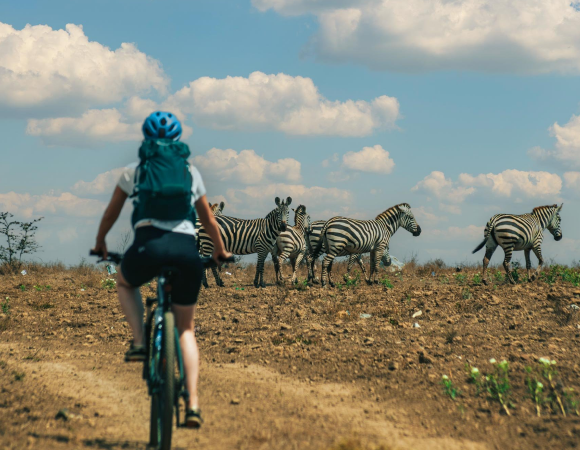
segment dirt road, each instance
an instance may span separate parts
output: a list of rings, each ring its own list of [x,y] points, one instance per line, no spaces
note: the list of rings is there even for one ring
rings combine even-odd
[[[255,290],[251,285],[251,270],[233,269],[228,288],[204,290],[198,313],[198,338],[203,358],[200,392],[205,424],[200,431],[177,429],[174,448],[225,449],[482,449],[577,448],[580,444],[580,420],[570,407],[566,418],[547,402],[539,418],[526,392],[524,367],[535,364],[538,355],[558,359],[558,382],[567,388],[577,388],[580,371],[576,354],[579,337],[575,310],[567,308],[580,293],[572,285],[472,286],[461,280],[427,280],[415,272],[392,279],[394,288],[358,285],[332,290],[301,286]],[[91,270],[0,277],[0,304],[0,449],[49,448],[145,449],[148,436],[149,403],[139,364],[122,363],[129,334],[114,293],[103,274]],[[501,406],[466,382],[465,361],[488,371],[491,357],[510,361],[510,418],[502,413]],[[454,401],[442,392],[441,374],[448,374],[461,392]],[[67,408],[67,420],[55,417],[59,411]],[[142,288],[144,296],[152,294],[153,285]]]

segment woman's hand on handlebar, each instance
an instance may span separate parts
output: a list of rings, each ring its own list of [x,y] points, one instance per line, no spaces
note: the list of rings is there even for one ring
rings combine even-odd
[[[93,247],[92,251],[98,254],[102,254],[102,258],[103,260],[107,260],[108,256],[108,252],[106,243],[103,239],[102,241],[97,241],[94,248]]]
[[[212,258],[218,265],[219,266],[226,260],[233,256],[231,253],[227,252],[224,250],[220,251],[216,250],[213,253]]]

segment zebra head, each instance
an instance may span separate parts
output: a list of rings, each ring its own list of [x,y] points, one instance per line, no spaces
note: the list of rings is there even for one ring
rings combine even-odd
[[[275,201],[277,208],[275,212],[277,228],[281,230],[282,232],[286,231],[287,225],[289,221],[289,206],[293,200],[289,197],[285,200],[281,201],[279,197],[275,197]]]
[[[562,204],[554,210],[554,212],[547,226],[547,228],[552,235],[553,235],[555,240],[558,241],[562,239],[561,220],[560,212],[564,204]]]
[[[311,231],[311,220],[310,216],[306,211],[306,207],[303,205],[299,205],[296,209],[292,208],[295,214],[294,218],[295,220],[295,225],[303,228],[308,235]]]
[[[411,210],[410,205],[404,203],[397,206],[402,213],[399,217],[399,222],[402,227],[411,233],[415,237],[421,235],[421,228],[418,224]]]
[[[222,202],[213,204],[210,203],[209,205],[212,212],[214,216],[220,216],[223,214],[223,210],[225,206],[225,204],[222,200]]]

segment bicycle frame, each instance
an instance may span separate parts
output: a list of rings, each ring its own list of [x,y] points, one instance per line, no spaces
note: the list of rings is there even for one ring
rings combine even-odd
[[[171,307],[171,298],[170,287],[168,277],[171,271],[163,271],[158,278],[157,298],[148,298],[146,302],[147,307],[146,334],[146,348],[148,353],[144,366],[143,377],[147,383],[149,396],[157,393],[161,386],[162,381],[158,375],[159,365],[161,361],[159,360],[162,350],[164,323],[163,318],[165,312],[170,311]],[[175,329],[175,350],[179,375],[176,385],[176,394],[174,402],[177,426],[180,426],[179,417],[179,398],[183,398],[186,403],[189,397],[189,393],[185,387],[185,374],[182,353],[180,345],[178,332]],[[157,302],[157,307],[153,310],[150,308]],[[153,346],[150,340],[153,336]],[[151,356],[148,352],[152,352]]]

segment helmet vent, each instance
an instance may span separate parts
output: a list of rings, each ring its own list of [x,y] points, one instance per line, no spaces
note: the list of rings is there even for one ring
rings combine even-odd
[[[163,117],[160,121],[161,125],[164,126],[167,124],[167,120],[164,118]]]

